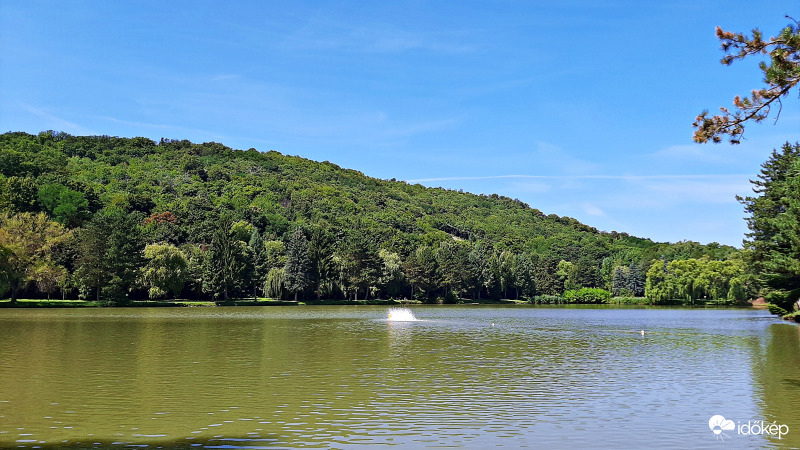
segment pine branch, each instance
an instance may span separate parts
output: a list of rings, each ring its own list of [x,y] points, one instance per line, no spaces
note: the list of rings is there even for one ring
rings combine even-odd
[[[741,33],[726,32],[717,26],[716,35],[721,41],[722,50],[729,53],[722,58],[721,63],[729,66],[733,61],[757,54],[769,54],[771,60],[769,65],[763,62],[760,65],[767,88],[753,90],[750,97],[735,96],[733,103],[737,109],[734,113],[723,107],[720,108],[721,114],[708,117],[708,110],[697,116],[693,124],[695,130],[693,138],[695,142],[702,143],[711,142],[720,143],[723,135],[728,135],[730,143],[737,144],[741,142],[745,124],[751,122],[759,123],[769,116],[773,102],[778,104],[777,120],[782,109],[781,98],[787,95],[800,81],[800,28],[790,25],[782,30],[778,37],[771,37],[768,41],[764,41],[760,32],[754,28],[752,37],[748,37]]]

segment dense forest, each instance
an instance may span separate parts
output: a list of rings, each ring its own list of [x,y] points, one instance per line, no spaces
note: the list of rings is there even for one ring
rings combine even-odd
[[[371,178],[359,172],[272,151],[234,150],[214,142],[198,144],[183,140],[81,136],[49,131],[34,135],[15,131],[0,135],[0,296],[13,299],[55,297],[93,299],[109,304],[125,304],[136,299],[212,299],[221,303],[235,298],[332,299],[404,298],[432,302],[455,302],[461,299],[566,299],[574,302],[603,300],[600,289],[621,297],[645,297],[652,304],[678,299],[686,301],[743,301],[756,294],[757,280],[747,269],[748,252],[717,244],[702,245],[694,242],[660,243],[622,233],[600,231],[568,217],[550,216],[520,201],[497,195],[477,195],[398,181]]]
[[[800,143],[791,144],[787,142],[779,149],[774,149],[755,180],[751,180],[755,196],[738,197],[748,214],[747,223],[750,230],[745,241],[747,270],[752,273],[763,294],[769,302],[771,312],[800,322]]]

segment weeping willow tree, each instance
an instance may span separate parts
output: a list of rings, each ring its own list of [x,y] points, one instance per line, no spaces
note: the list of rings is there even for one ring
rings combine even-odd
[[[698,300],[709,301],[742,300],[746,297],[745,274],[745,262],[740,258],[733,258],[723,261],[717,261],[706,258],[698,259],[676,260],[668,263],[664,261],[654,261],[647,274],[646,291],[647,298],[653,303],[658,303],[678,299],[693,303]]]
[[[284,268],[273,268],[267,273],[263,288],[267,296],[266,297],[279,299],[282,298],[285,288],[286,274]]]

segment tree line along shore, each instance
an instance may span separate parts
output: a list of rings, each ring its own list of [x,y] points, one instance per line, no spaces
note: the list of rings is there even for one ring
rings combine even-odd
[[[103,305],[129,305],[141,302],[190,304],[244,302],[267,298],[274,302],[383,302],[460,303],[513,301],[535,303],[735,304],[767,294],[762,274],[754,270],[754,250],[693,242],[661,243],[623,233],[600,231],[571,218],[548,215],[516,199],[495,195],[480,195],[375,178],[325,162],[317,162],[272,151],[234,150],[215,142],[197,144],[182,140],[80,136],[48,131],[35,135],[17,132],[0,135],[0,295],[12,303],[23,298],[44,306],[47,298],[76,299]],[[798,148],[789,144],[772,158],[797,160]]]

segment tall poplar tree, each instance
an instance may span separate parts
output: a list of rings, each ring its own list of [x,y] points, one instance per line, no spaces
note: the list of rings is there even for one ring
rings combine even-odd
[[[296,302],[299,294],[310,284],[309,272],[311,267],[311,262],[309,256],[308,242],[302,230],[298,228],[288,236],[286,243],[286,252],[287,258],[285,268],[284,281],[284,285],[288,292],[294,293],[294,298]]]
[[[439,284],[439,273],[435,250],[429,246],[421,246],[412,251],[405,263],[405,272],[412,289],[412,297],[415,297],[415,288],[417,294],[424,293],[426,297],[430,299],[433,292]]]
[[[532,259],[528,253],[521,253],[516,255],[514,263],[513,271],[518,300],[520,292],[525,298],[532,299],[536,294],[535,269]]]
[[[266,278],[270,268],[268,264],[268,256],[263,239],[257,229],[253,229],[248,244],[250,250],[252,271],[253,296],[257,298],[258,290],[261,289],[263,295],[263,289]]]

